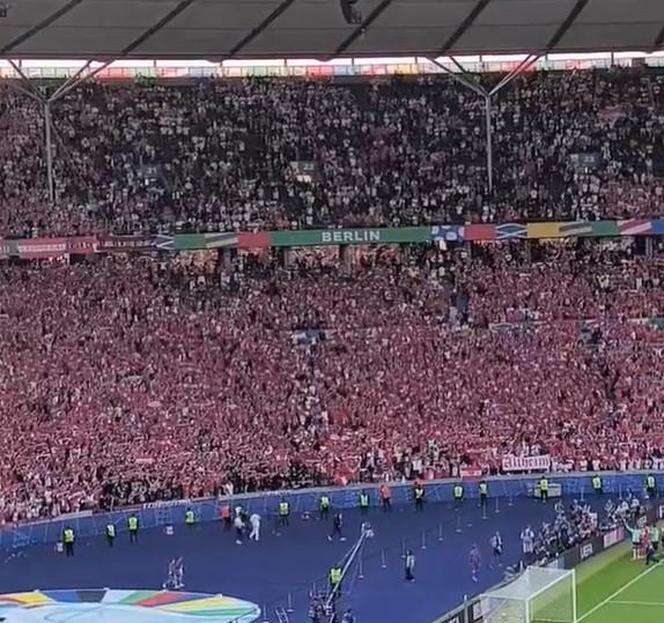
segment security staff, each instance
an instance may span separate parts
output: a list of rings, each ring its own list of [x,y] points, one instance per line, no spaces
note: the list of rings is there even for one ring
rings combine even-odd
[[[366,515],[368,511],[369,505],[369,495],[363,489],[358,496],[358,502],[360,509],[361,515]]]
[[[137,516],[133,514],[128,517],[127,523],[129,535],[130,542],[134,543],[137,542],[138,538],[139,522]]]
[[[488,486],[486,481],[482,480],[479,484],[479,488],[480,504],[483,508],[487,503],[488,493]]]
[[[185,512],[184,520],[186,525],[189,527],[193,527],[195,523],[195,516],[193,511],[191,508],[187,508]]]
[[[592,478],[592,486],[593,490],[597,495],[602,494],[603,490],[603,485],[602,478],[597,474],[595,474]]]
[[[648,475],[645,479],[645,487],[649,498],[653,500],[656,496],[656,482],[655,478],[652,474],[648,474]]]
[[[542,476],[539,481],[539,485],[538,486],[542,502],[548,502],[548,491],[549,485],[548,480],[546,476]]]
[[[329,574],[329,583],[330,591],[336,599],[341,596],[341,593],[342,567],[338,564],[334,564],[330,569]]]
[[[320,497],[319,504],[319,508],[320,516],[321,520],[328,518],[330,507],[330,501],[329,496],[324,494]]]
[[[74,543],[75,537],[74,530],[68,526],[63,529],[63,537],[62,537],[65,553],[67,557],[74,556]]]
[[[453,488],[453,495],[455,506],[459,507],[463,499],[464,493],[464,486],[460,483],[456,483]]]
[[[424,487],[418,482],[416,482],[413,488],[413,495],[415,507],[415,512],[423,512],[424,507],[423,506],[425,491]]]
[[[106,526],[105,531],[107,542],[110,548],[114,546],[114,542],[116,535],[116,529],[114,524],[109,522]]]
[[[284,497],[280,502],[278,507],[279,523],[280,526],[289,526],[290,504]]]

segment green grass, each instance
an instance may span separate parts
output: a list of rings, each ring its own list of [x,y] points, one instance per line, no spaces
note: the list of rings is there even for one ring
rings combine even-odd
[[[577,594],[577,623],[664,623],[664,552],[660,551],[657,564],[646,567],[644,560],[632,561],[631,543],[625,542],[610,549],[588,560],[576,568]],[[569,592],[565,595],[550,594],[547,601],[541,602],[535,606],[540,615],[530,623],[554,623],[559,615],[559,621],[567,620],[563,614],[569,610]],[[514,620],[519,620],[521,609],[514,616]],[[509,612],[505,612],[505,622],[510,620]],[[440,623],[442,618],[434,623]]]
[[[631,545],[624,543],[590,560],[577,568],[577,606],[579,623],[664,623],[664,561],[646,568],[643,560],[631,561]]]

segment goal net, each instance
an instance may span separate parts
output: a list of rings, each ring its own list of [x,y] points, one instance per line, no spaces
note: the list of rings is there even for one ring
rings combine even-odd
[[[522,575],[508,584],[483,594],[481,600],[483,623],[576,623],[577,619],[575,570],[564,570],[551,568],[529,567]]]

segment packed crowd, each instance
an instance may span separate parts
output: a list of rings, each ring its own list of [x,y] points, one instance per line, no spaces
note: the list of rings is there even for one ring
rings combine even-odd
[[[581,320],[601,317],[617,319],[630,318],[648,318],[659,315],[664,308],[664,290],[660,287],[664,256],[649,258],[636,254],[631,241],[618,240],[609,242],[580,244],[576,241],[566,244],[542,244],[534,248],[529,259],[521,242],[509,246],[502,244],[474,248],[472,261],[464,264],[458,277],[469,301],[468,314],[476,325],[522,321]]]
[[[581,504],[578,500],[574,500],[567,508],[562,502],[557,502],[555,506],[555,516],[552,521],[544,522],[535,533],[529,526],[522,533],[522,548],[532,550],[527,553],[525,563],[530,564],[534,563],[545,564],[556,558],[563,552],[576,545],[587,541],[594,536],[600,534],[600,519],[588,504]],[[524,547],[530,538],[531,543],[528,548]]]
[[[534,532],[529,525],[521,532],[522,548],[524,552],[524,564],[539,564],[544,565],[556,559],[564,552],[575,546],[608,532],[631,525],[638,525],[639,518],[645,519],[645,509],[639,497],[630,492],[625,497],[615,502],[611,499],[607,500],[602,509],[593,509],[591,505],[575,499],[567,506],[561,501],[555,502],[555,517],[550,521],[543,522]]]
[[[530,266],[516,246],[505,260],[497,247],[445,250],[427,246],[407,253],[381,250],[358,257],[351,275],[327,258],[301,252],[285,267],[269,254],[239,256],[226,268],[213,252],[179,255],[175,258],[106,256],[72,262],[0,264],[0,355],[3,425],[1,429],[0,508],[8,521],[114,505],[217,493],[230,484],[238,491],[400,478],[454,476],[465,466],[499,473],[503,455],[551,454],[556,469],[648,468],[664,461],[661,417],[664,340],[647,319],[659,312],[658,254],[646,264],[637,247],[609,248],[600,243],[588,248],[535,248]],[[571,304],[550,292],[553,285],[563,288]],[[536,295],[524,299],[529,287]]]
[[[56,205],[47,204],[41,109],[34,100],[0,87],[0,237],[82,233],[101,229],[118,233],[173,230],[208,231],[350,225],[405,225],[448,222],[618,218],[659,215],[664,188],[658,175],[664,167],[663,124],[664,76],[654,73],[616,70],[561,73],[534,73],[519,78],[495,97],[492,115],[495,188],[489,193],[486,161],[484,104],[473,92],[442,76],[349,83],[269,80],[202,82],[180,86],[83,84],[53,104]],[[484,76],[483,81],[496,81],[500,76]]]

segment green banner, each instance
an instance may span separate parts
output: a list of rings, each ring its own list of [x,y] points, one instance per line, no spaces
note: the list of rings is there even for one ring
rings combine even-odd
[[[383,244],[418,243],[429,241],[431,227],[404,227],[406,228],[344,229],[287,231],[270,231],[270,241],[272,246],[279,247],[337,245]]]
[[[237,234],[233,232],[218,232],[220,233],[190,234],[177,234],[172,237],[173,241],[172,248],[175,250],[192,250],[211,249],[231,247],[236,247],[238,242]]]

